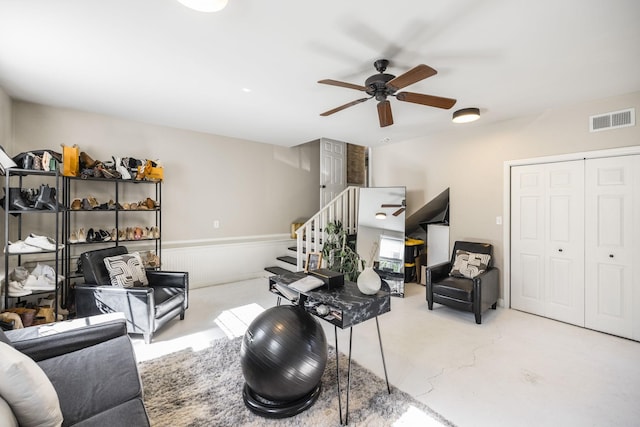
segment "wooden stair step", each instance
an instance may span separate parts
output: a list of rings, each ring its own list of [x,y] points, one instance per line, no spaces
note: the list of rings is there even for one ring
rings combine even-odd
[[[276,258],[276,259],[283,262],[297,266],[297,260],[295,257],[289,256],[280,256]]]

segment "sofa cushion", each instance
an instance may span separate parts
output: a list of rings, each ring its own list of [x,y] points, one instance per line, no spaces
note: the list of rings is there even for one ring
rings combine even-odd
[[[452,299],[469,302],[473,302],[473,281],[467,278],[451,277],[446,277],[442,280],[433,284],[433,294],[442,295]]]
[[[469,252],[464,250],[456,250],[456,256],[450,274],[451,276],[458,277],[473,278],[480,274],[486,270],[492,255],[486,254]]]
[[[110,257],[106,257],[103,261],[109,273],[111,285],[115,286],[128,288],[140,286],[147,286],[149,283],[146,276],[144,265],[138,252],[124,254]]]
[[[10,407],[6,401],[0,397],[0,425],[4,427],[19,427],[18,423]]]
[[[81,421],[74,425],[74,427],[102,427],[125,426],[148,426],[150,424],[142,399],[138,398],[121,404],[113,408],[104,411],[90,418]]]
[[[57,393],[47,376],[36,362],[9,345],[4,343],[0,343],[0,388],[0,395],[10,406],[20,425],[27,426],[62,426],[63,417]]]
[[[66,425],[72,425],[142,395],[142,390],[132,345],[128,336],[121,336],[83,349],[38,362],[57,390]]]

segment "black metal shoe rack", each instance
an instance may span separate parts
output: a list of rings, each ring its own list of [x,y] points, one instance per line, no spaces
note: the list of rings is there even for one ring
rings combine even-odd
[[[63,181],[64,204],[66,207],[62,230],[65,245],[64,262],[65,290],[69,290],[73,280],[82,278],[83,274],[77,269],[77,259],[83,252],[113,246],[126,245],[130,252],[136,250],[130,246],[142,245],[147,250],[153,248],[161,263],[162,211],[162,182],[127,180],[120,179],[68,177],[64,176]],[[72,229],[72,219],[73,217],[77,228],[81,224],[88,224],[91,217],[95,218],[100,215],[112,215],[111,223],[116,230],[120,230],[125,215],[129,218],[138,215],[142,217],[152,215],[154,224],[160,232],[160,237],[136,240],[120,239],[117,231],[115,240],[71,243],[69,239]],[[124,186],[148,186],[150,191],[144,191],[160,205],[156,209],[142,210],[129,210],[121,209],[125,201]],[[84,209],[74,210],[70,208],[74,199],[83,199],[93,192],[104,190],[106,186],[111,186],[113,192],[111,197],[115,203],[115,209]],[[77,188],[82,190],[72,190],[72,183]],[[88,231],[88,225],[83,228]]]
[[[54,254],[54,268],[56,277],[54,314],[56,320],[58,315],[58,296],[64,297],[61,287],[61,282],[57,281],[60,269],[61,251],[57,250],[48,251],[44,250],[25,253],[9,253],[9,241],[23,240],[31,233],[23,231],[23,221],[24,215],[54,215],[54,234],[52,238],[57,248],[61,241],[60,214],[65,210],[60,205],[60,187],[61,178],[58,171],[45,171],[7,168],[5,172],[4,199],[4,269],[5,273],[4,290],[4,308],[10,308],[18,304],[22,298],[27,298],[33,295],[44,294],[51,294],[51,290],[35,291],[23,297],[9,297],[10,258],[17,258],[16,266],[21,266],[24,258],[35,257],[41,261],[43,256]],[[55,209],[35,209],[31,210],[19,209],[12,209],[10,193],[13,184],[17,179],[17,185],[13,188],[23,189],[26,182],[26,178],[31,176],[40,177],[39,181],[49,181],[55,178],[55,198],[56,204]]]

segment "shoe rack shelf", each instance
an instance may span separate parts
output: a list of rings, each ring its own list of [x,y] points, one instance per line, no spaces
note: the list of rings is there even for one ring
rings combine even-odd
[[[64,269],[66,279],[65,284],[67,290],[71,284],[71,280],[82,277],[82,273],[78,271],[71,259],[78,257],[83,252],[94,249],[96,244],[101,247],[127,245],[132,252],[131,244],[144,246],[146,250],[153,250],[161,262],[162,182],[99,178],[63,177],[63,183],[64,205],[71,207],[65,211],[62,233],[64,237],[65,250]],[[154,227],[157,232],[157,237],[148,237],[137,239],[129,239],[126,235],[122,237],[120,232],[125,222],[135,221]],[[157,206],[152,209],[125,209],[125,191],[132,188],[136,194],[144,193],[146,197],[152,198]],[[90,241],[87,235],[90,229],[94,228],[96,218],[109,223],[108,232],[112,229],[116,230],[115,237],[108,240],[98,240]],[[96,207],[78,205],[74,200],[82,200],[88,197],[93,192],[108,193],[112,203],[94,204]],[[80,228],[84,228],[86,241],[70,242],[70,234]],[[75,192],[72,186],[76,188]]]
[[[7,168],[5,172],[4,189],[5,198],[3,203],[4,213],[4,269],[5,273],[4,290],[4,308],[10,308],[22,299],[33,295],[54,293],[56,302],[54,310],[56,320],[58,315],[58,296],[63,297],[61,283],[58,279],[61,265],[61,249],[48,250],[44,249],[39,250],[35,248],[31,252],[27,247],[13,253],[10,249],[10,241],[15,245],[29,237],[30,231],[24,231],[25,226],[24,221],[25,215],[52,215],[53,220],[42,221],[53,235],[51,242],[57,249],[61,244],[61,215],[64,211],[64,207],[60,203],[61,177],[58,171],[48,171]],[[56,279],[55,289],[33,290],[30,294],[21,296],[9,296],[10,273],[29,258],[47,263],[51,262],[50,255],[53,255],[53,267]],[[35,203],[41,208],[36,208],[28,206],[21,193],[24,188],[32,187],[36,181],[40,187],[40,193]],[[52,180],[56,183],[53,187],[48,187]]]

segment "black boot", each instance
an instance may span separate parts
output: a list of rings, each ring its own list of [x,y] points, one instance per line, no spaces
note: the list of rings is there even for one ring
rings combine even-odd
[[[31,206],[29,204],[22,194],[22,189],[18,188],[11,187],[9,190],[9,209],[14,210],[33,210],[35,209]]]
[[[55,211],[56,210],[64,210],[64,206],[57,201],[56,193],[56,189],[52,187],[51,187],[49,191],[50,192],[50,196],[48,199],[44,199],[44,205],[47,209]]]
[[[34,206],[35,209],[43,209],[47,208],[47,203],[49,203],[51,199],[51,188],[47,185],[42,184],[40,188],[39,193],[35,201]]]

